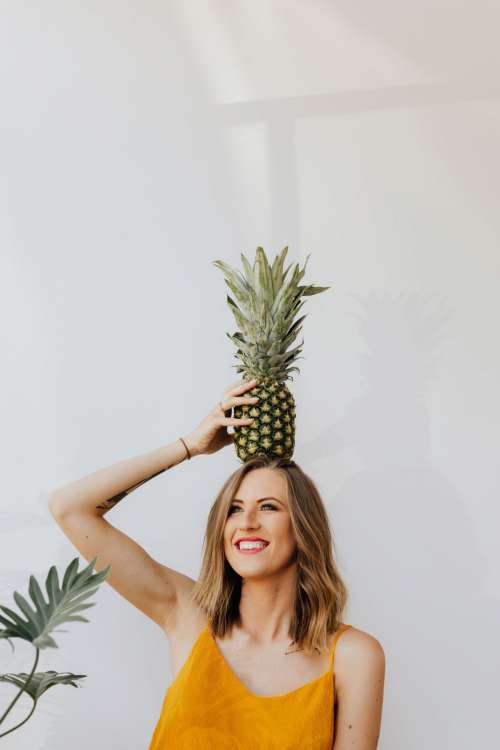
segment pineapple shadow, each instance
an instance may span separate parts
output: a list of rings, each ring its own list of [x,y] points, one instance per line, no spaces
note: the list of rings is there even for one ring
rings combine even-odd
[[[359,328],[368,352],[362,355],[363,392],[337,423],[300,448],[304,463],[313,464],[318,457],[330,458],[329,471],[335,471],[334,461],[341,462],[343,447],[355,452],[363,468],[350,476],[330,500],[329,511],[337,549],[343,545],[338,557],[349,581],[352,605],[390,650],[386,654],[387,703],[401,720],[384,724],[384,747],[417,750],[428,736],[433,738],[432,747],[474,747],[479,723],[496,715],[494,700],[500,661],[497,643],[500,620],[497,601],[481,591],[486,560],[480,548],[459,486],[442,473],[432,454],[429,400],[439,357],[444,357],[449,316],[444,300],[414,294],[395,297],[374,293],[356,298],[360,305]],[[450,726],[448,711],[441,706],[453,706],[456,721]],[[343,540],[355,538],[356,547],[348,550]],[[476,698],[471,702],[467,686],[475,685]],[[486,665],[479,654],[490,653],[492,658]],[[473,645],[478,638],[482,644],[480,653]],[[409,695],[419,695],[419,701],[408,701]]]

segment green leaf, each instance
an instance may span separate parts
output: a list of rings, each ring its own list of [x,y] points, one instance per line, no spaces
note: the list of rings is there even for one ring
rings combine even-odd
[[[79,675],[71,673],[59,673],[51,670],[44,672],[34,672],[24,691],[36,702],[45,691],[54,686],[60,684],[71,685],[75,687],[80,687],[74,682],[85,677],[88,675]],[[12,684],[19,688],[23,689],[27,682],[29,677],[29,673],[22,673],[12,674],[0,674],[0,681]]]
[[[242,291],[242,288],[226,278],[223,278],[226,284],[234,295],[243,308],[247,308],[249,303],[249,297],[248,293]]]
[[[274,294],[281,288],[283,280],[283,266],[286,255],[288,250],[288,246],[283,248],[281,253],[275,257],[272,268],[272,273],[274,285]]]
[[[322,287],[311,285],[310,285],[303,288],[302,295],[307,296],[313,295],[327,290],[331,288],[332,287]]]
[[[74,559],[68,566],[63,578],[62,589],[65,590],[70,586],[75,576],[78,569],[78,558],[74,558]],[[55,573],[56,583],[58,587],[57,578],[57,570]]]
[[[106,577],[111,566],[109,565],[98,573],[93,573],[97,556],[82,571],[78,572],[79,557],[76,557],[68,566],[64,575],[62,587],[60,587],[56,567],[51,566],[45,584],[48,602],[45,599],[43,593],[35,577],[30,575],[29,591],[34,607],[18,592],[14,591],[13,598],[26,619],[22,619],[17,613],[7,607],[0,605],[0,609],[6,616],[0,615],[0,621],[5,627],[0,629],[0,638],[20,638],[30,642],[37,648],[58,647],[50,634],[60,624],[73,621],[88,622],[85,618],[76,615],[77,612],[95,605],[94,603],[81,604],[96,592],[99,585]]]
[[[228,285],[240,302],[244,299],[243,305],[248,309],[249,317],[255,319],[255,302],[256,294],[253,285],[253,277],[250,284],[242,274],[225,263],[219,260],[212,262],[216,267],[223,271],[226,284]],[[252,273],[251,268],[249,273]]]
[[[274,298],[273,276],[269,264],[267,257],[263,248],[258,246],[257,251],[257,255],[259,270],[259,278],[261,286],[264,292],[264,298],[270,305]]]
[[[237,323],[240,328],[244,332],[253,330],[253,327],[251,321],[245,317],[238,307],[231,298],[227,295],[227,300],[229,307],[232,312]]]
[[[234,269],[227,264],[222,261],[218,260],[213,262],[213,266],[214,265],[223,271],[225,277],[226,277],[233,283],[238,286],[240,286],[243,291],[248,290],[249,286],[244,277],[238,270]]]
[[[273,317],[277,314],[278,310],[285,310],[291,298],[293,298],[296,293],[295,275],[298,264],[297,264],[292,277],[288,282],[283,284],[279,290],[275,298],[271,308],[271,314]]]
[[[23,631],[28,640],[31,633],[29,627],[29,623],[27,623],[19,617],[17,613],[2,605],[0,605],[0,609],[1,609],[14,620],[19,629]],[[0,614],[0,622],[10,626],[11,625],[10,621],[4,618]],[[0,637],[6,637],[10,634],[5,631],[0,630]]]
[[[295,356],[302,351],[302,347],[304,343],[303,339],[301,343],[296,347],[288,352],[286,352],[285,360],[285,364],[286,363],[290,362],[297,357]]]
[[[252,268],[249,262],[243,253],[240,253],[241,257],[247,282],[251,286],[253,286],[253,273]]]
[[[287,338],[291,335],[296,335],[297,330],[296,330],[307,316],[307,314],[304,314],[293,323],[293,324],[286,333],[285,338]]]

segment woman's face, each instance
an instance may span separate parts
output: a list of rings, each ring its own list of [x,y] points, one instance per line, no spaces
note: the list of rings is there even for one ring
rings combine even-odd
[[[296,542],[288,506],[286,481],[278,471],[264,467],[249,471],[243,478],[229,509],[224,532],[224,543],[226,558],[234,571],[244,578],[253,578],[278,572],[288,566],[295,558]],[[240,551],[235,544],[241,537],[258,537],[269,543],[265,548],[254,553]]]

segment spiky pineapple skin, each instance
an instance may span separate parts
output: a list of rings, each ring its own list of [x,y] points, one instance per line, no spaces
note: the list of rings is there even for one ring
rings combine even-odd
[[[235,426],[234,445],[238,458],[244,462],[257,455],[275,456],[290,460],[293,454],[295,445],[295,421],[296,413],[294,397],[284,382],[266,378],[246,393],[250,396],[258,396],[260,400],[253,405],[240,405],[234,409],[234,418],[251,417],[255,420],[253,425]]]

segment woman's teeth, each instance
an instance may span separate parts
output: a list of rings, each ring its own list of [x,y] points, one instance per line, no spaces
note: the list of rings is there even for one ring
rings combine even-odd
[[[237,548],[241,551],[248,551],[257,552],[263,549],[268,546],[268,543],[260,542],[241,541],[237,544]]]

